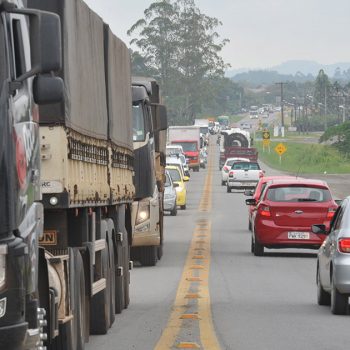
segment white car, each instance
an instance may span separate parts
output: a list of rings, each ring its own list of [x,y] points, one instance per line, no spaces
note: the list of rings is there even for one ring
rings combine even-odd
[[[260,178],[264,176],[264,171],[260,169],[259,163],[255,162],[245,162],[239,161],[234,163],[229,173],[227,180],[227,192],[230,193],[232,189],[244,190],[249,189],[254,189],[256,186]]]
[[[164,211],[169,211],[172,216],[176,216],[177,215],[176,194],[176,187],[178,187],[178,184],[174,184],[167,170],[165,174],[166,178],[166,181],[164,185],[165,186],[164,197]]]
[[[167,145],[166,148],[166,155],[169,156],[176,156],[178,154],[184,154],[183,147],[180,145]]]
[[[221,170],[222,174],[222,178],[221,183],[222,186],[226,185],[229,173],[229,170],[230,172],[232,166],[234,163],[240,161],[247,162],[251,161],[249,159],[245,158],[233,157],[235,158],[227,158],[227,159],[224,165]]]

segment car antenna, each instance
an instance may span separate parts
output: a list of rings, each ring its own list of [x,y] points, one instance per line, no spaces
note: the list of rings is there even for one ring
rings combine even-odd
[[[298,178],[300,174],[302,166],[303,165],[300,165],[298,170],[296,174],[295,175],[296,178]]]

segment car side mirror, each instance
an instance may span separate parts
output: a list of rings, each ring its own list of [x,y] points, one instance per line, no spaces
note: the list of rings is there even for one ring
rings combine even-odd
[[[183,179],[184,182],[187,182],[191,179],[187,176],[184,176]]]
[[[314,224],[316,225],[312,225],[311,229],[313,233],[318,234],[324,234],[322,235],[328,234],[326,227],[326,225],[322,224]]]
[[[253,196],[254,192],[251,190],[245,190],[244,193],[245,196]]]
[[[246,204],[247,205],[251,205],[255,206],[257,203],[256,199],[252,198],[248,199],[245,200]]]
[[[178,183],[173,183],[173,187],[176,188],[180,186]]]

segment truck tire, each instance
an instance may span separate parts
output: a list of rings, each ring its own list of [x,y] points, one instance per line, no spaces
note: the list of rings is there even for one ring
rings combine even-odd
[[[157,246],[144,246],[139,248],[139,262],[140,262],[142,266],[154,266],[157,264],[158,258],[157,250]]]
[[[116,285],[115,280],[116,282],[115,269],[115,255],[113,242],[112,235],[111,231],[108,235],[108,243],[109,265],[109,271],[110,293],[110,325],[114,324],[115,318],[115,293]]]
[[[163,241],[157,248],[157,256],[158,260],[162,260],[161,259],[163,255]]]
[[[108,249],[101,250],[102,275],[106,280],[106,288],[94,295],[91,300],[91,309],[90,326],[91,334],[106,334],[110,326],[110,283],[109,279],[108,256]]]
[[[130,302],[130,295],[129,291],[130,281],[130,271],[129,267],[130,257],[130,251],[128,241],[128,236],[126,233],[126,240],[124,248],[124,266],[123,273],[124,271],[123,278],[124,278],[123,283],[123,288],[124,296],[123,305],[124,309],[128,308],[128,306]]]
[[[74,350],[73,343],[72,324],[72,320],[68,322],[63,324],[59,324],[59,334],[53,341],[50,345],[46,344],[48,349],[51,350]]]
[[[86,313],[85,304],[85,278],[83,262],[81,255],[79,251],[77,251],[75,269],[76,273],[75,278],[76,276],[75,292],[76,290],[76,309],[74,313],[74,317],[76,322],[76,328],[75,326],[77,337],[76,350],[83,350],[85,347],[85,335],[87,331],[85,328],[86,327],[85,322],[85,311]]]
[[[122,242],[117,242],[116,252],[117,254],[117,264],[118,270],[115,271],[115,311],[116,314],[120,314],[124,308],[125,304],[124,289],[124,274],[126,273],[125,269],[124,254],[125,256],[123,244]],[[122,274],[120,273],[121,271],[118,267],[122,267]],[[125,239],[125,235],[123,235],[123,240]]]
[[[186,204],[180,206],[182,210],[186,210]]]

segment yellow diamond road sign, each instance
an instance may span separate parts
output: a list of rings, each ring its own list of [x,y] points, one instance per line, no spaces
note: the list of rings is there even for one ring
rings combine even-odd
[[[280,156],[284,154],[285,153],[287,149],[285,145],[283,143],[279,143],[275,148],[276,153],[280,155]]]

